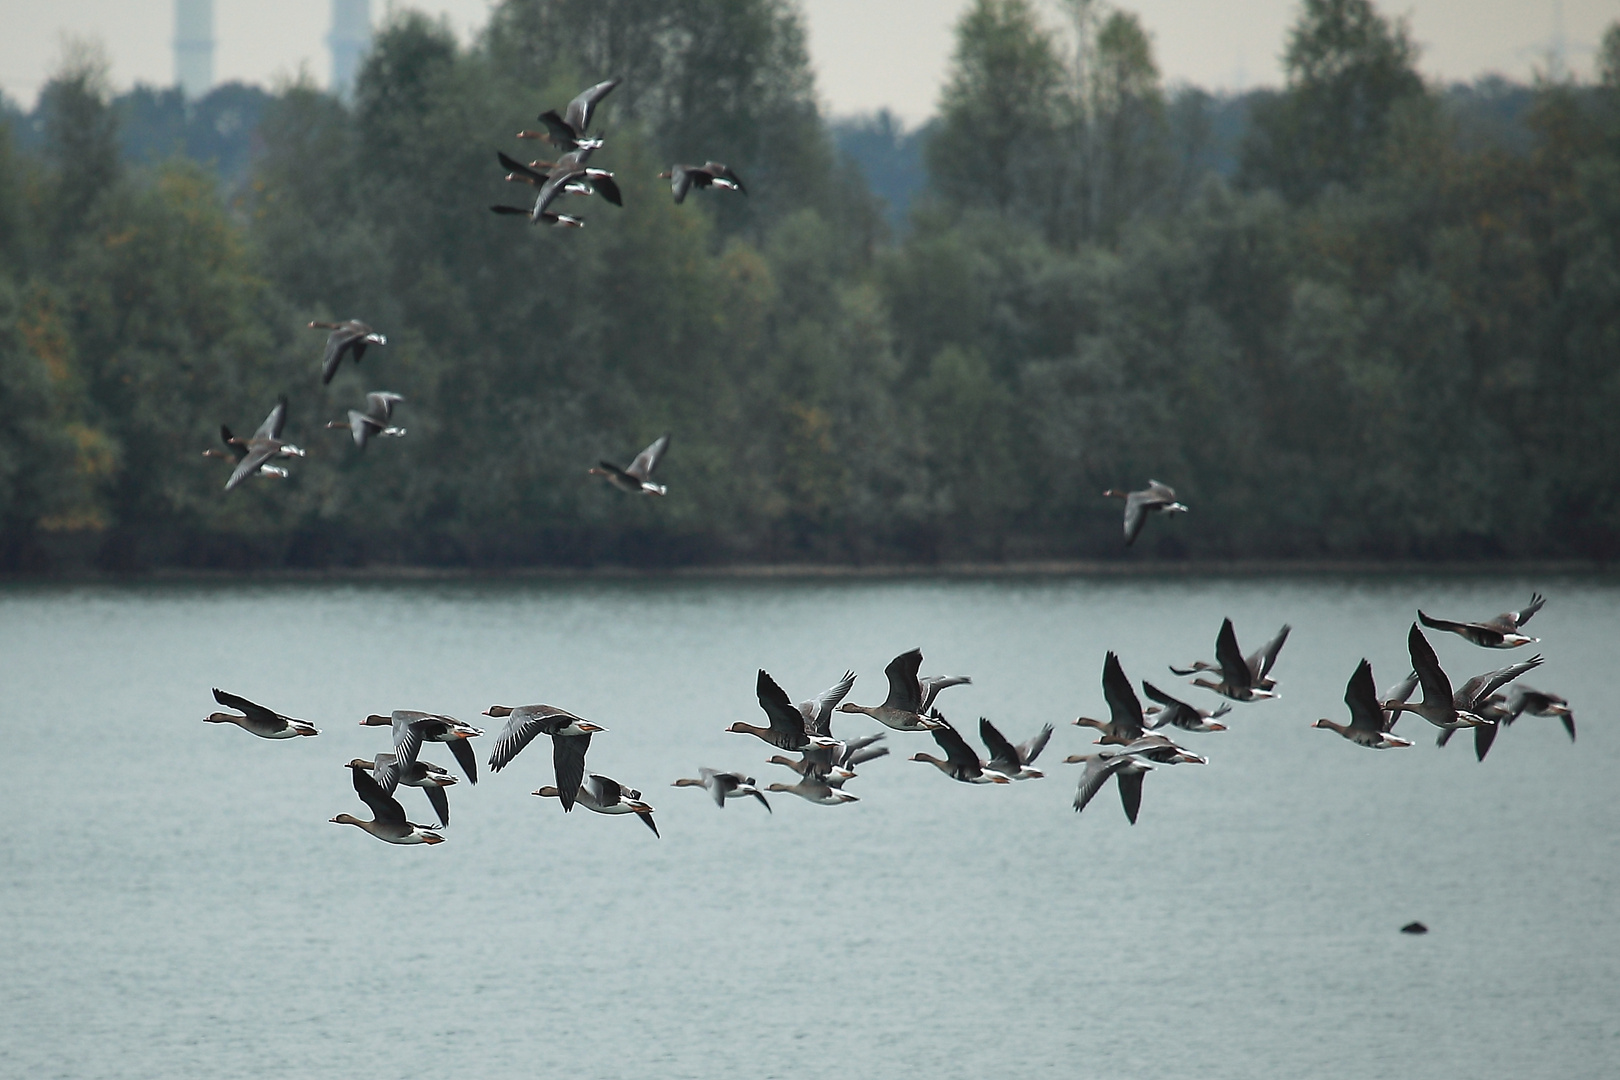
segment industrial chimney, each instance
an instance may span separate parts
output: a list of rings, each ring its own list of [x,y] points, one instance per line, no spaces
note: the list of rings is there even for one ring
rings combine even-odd
[[[194,100],[208,93],[213,83],[213,0],[175,0],[175,28],[174,49],[175,81],[188,99]]]
[[[332,61],[330,88],[334,93],[346,94],[351,91],[363,57],[370,44],[371,34],[369,0],[332,0],[332,27],[327,39]]]

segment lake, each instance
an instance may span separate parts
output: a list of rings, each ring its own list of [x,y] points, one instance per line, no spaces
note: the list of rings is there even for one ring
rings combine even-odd
[[[1608,685],[1620,656],[1620,582],[1602,577],[1280,577],[817,580],[481,580],[444,582],[37,585],[0,586],[0,722],[10,769],[0,845],[0,1075],[23,1077],[838,1077],[1448,1078],[1611,1077],[1620,1061],[1620,750]],[[892,755],[861,767],[848,807],[771,796],[774,812],[669,785],[705,764],[790,783],[763,742],[722,730],[737,719],[764,724],[753,690],[762,666],[798,701],[857,670],[852,702],[881,703],[889,658],[922,647],[925,674],[970,674],[939,705],[974,741],[982,714],[1017,742],[1054,723],[1042,778],[1004,787],[960,785],[907,756],[937,749],[926,734],[889,733]],[[529,795],[552,780],[549,746],[539,740],[502,773],[452,787],[446,844],[398,848],[327,820],[341,811],[365,816],[344,763],[390,748],[388,731],[358,725],[366,713],[424,708],[499,729],[484,707],[548,701],[602,724],[588,766],[644,790],[663,832]],[[1406,673],[1405,633],[1415,611],[1474,619],[1523,606],[1535,588],[1549,599],[1528,629],[1542,644],[1504,653],[1429,634],[1454,681],[1542,650],[1548,663],[1523,681],[1570,698],[1580,726],[1573,746],[1556,720],[1525,716],[1477,763],[1467,733],[1442,751],[1420,717],[1397,726],[1418,747],[1374,753],[1309,725],[1320,716],[1345,723],[1344,683],[1364,655],[1382,688]],[[1105,650],[1116,649],[1127,673],[1208,708],[1220,700],[1165,669],[1208,656],[1223,615],[1247,650],[1293,624],[1276,669],[1281,699],[1234,706],[1228,732],[1177,736],[1210,761],[1148,774],[1139,824],[1127,824],[1112,784],[1079,816],[1070,807],[1089,733],[1068,721],[1106,714],[1099,682]],[[273,742],[203,720],[217,685],[318,724],[322,736]],[[400,790],[412,821],[434,820],[420,791]],[[839,715],[836,734],[879,730],[867,717]],[[453,768],[442,745],[422,757]]]

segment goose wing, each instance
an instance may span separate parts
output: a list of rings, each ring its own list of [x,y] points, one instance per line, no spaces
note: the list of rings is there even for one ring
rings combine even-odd
[[[1079,783],[1073,805],[1076,812],[1081,812],[1093,798],[1111,775],[1129,763],[1130,759],[1125,756],[1110,754],[1093,754],[1087,762],[1085,770]]]
[[[372,433],[382,429],[383,424],[370,415],[351,409],[347,414],[353,440],[358,448],[363,449]]]
[[[669,445],[670,434],[662,435],[637,455],[628,468],[623,471],[637,480],[647,481]]]
[[[1498,689],[1543,663],[1543,657],[1539,654],[1527,660],[1475,676],[1466,681],[1456,692],[1455,699],[1458,708],[1472,712],[1478,711],[1476,707],[1495,694]]]
[[[383,790],[369,772],[360,766],[351,766],[354,790],[371,809],[376,823],[407,828],[406,816],[401,804]]]
[[[584,781],[599,806],[605,807],[618,805],[623,801],[625,793],[621,785],[611,778],[597,774],[588,774]],[[632,799],[640,796],[632,794]]]
[[[233,693],[214,688],[212,693],[217,703],[244,713],[248,718],[272,732],[278,732],[287,728],[287,719],[272,710]]]
[[[890,689],[884,707],[915,713],[922,712],[922,692],[917,676],[922,660],[921,649],[913,649],[894,658],[884,670]]]
[[[982,774],[982,767],[978,756],[949,722],[944,722],[942,727],[932,729],[932,734],[936,742],[945,753],[949,762],[960,776],[976,777]]]
[[[598,103],[620,83],[623,79],[616,77],[601,82],[584,90],[571,101],[566,108],[565,121],[578,135],[583,136],[586,132]]]
[[[322,365],[322,384],[329,384],[340,364],[343,354],[361,337],[370,332],[370,328],[355,320],[349,320],[332,329],[327,340]],[[361,353],[358,349],[356,355],[357,360]]]
[[[1454,708],[1454,699],[1450,681],[1439,664],[1433,648],[1414,623],[1408,635],[1409,655],[1423,693],[1423,704]]]
[[[397,763],[396,755],[388,753],[379,753],[374,758],[371,770],[372,775],[384,792],[391,795],[397,787],[399,783],[401,771]]]
[[[375,391],[367,393],[367,415],[380,422],[379,426],[388,422],[391,418],[395,406],[405,400],[401,395],[390,391]]]
[[[712,177],[725,179],[734,185],[735,189],[743,195],[747,195],[746,187],[738,174],[728,166],[720,163],[708,162],[706,168]]]
[[[285,425],[288,402],[286,396],[282,395],[276,404],[253,435],[251,439],[279,439]]]
[[[723,809],[726,796],[740,785],[741,780],[738,774],[714,770],[703,766],[699,773],[705,785],[718,805]]]
[[[594,190],[613,205],[622,206],[622,194],[614,178],[610,175],[601,175],[599,176],[588,176],[587,181]]]
[[[1175,490],[1168,485],[1150,478],[1148,487],[1142,494],[1146,496],[1146,501],[1154,505],[1168,505],[1176,502]]]
[[[269,461],[276,451],[277,447],[275,443],[255,436],[245,454],[238,463],[223,489],[229,491],[233,489],[249,476],[257,472],[263,465]]]
[[[1052,734],[1053,728],[1051,724],[1045,724],[1035,736],[1023,743],[1018,744],[1016,748],[1019,760],[1025,765],[1030,765],[1034,762],[1044,749]]]
[[[1500,644],[1503,638],[1504,628],[1484,623],[1469,623],[1428,617],[1420,608],[1418,612],[1419,621],[1426,627],[1446,632],[1457,633],[1467,637],[1464,631],[1474,631],[1488,644]]]
[[[553,760],[559,796],[565,810],[570,811],[575,801],[585,774],[585,760],[591,737],[589,733],[581,735],[553,735]]]
[[[1276,660],[1277,656],[1291,632],[1291,625],[1285,623],[1276,636],[1251,655],[1245,661],[1253,676],[1253,681],[1257,683],[1268,675]]]
[[[1154,730],[1168,725],[1179,727],[1186,723],[1191,723],[1198,714],[1191,706],[1161,691],[1144,679],[1141,684],[1144,692],[1150,699],[1165,707],[1150,728]]]
[[[1143,783],[1146,773],[1152,767],[1139,763],[1134,763],[1128,767],[1123,767],[1114,772],[1123,808],[1130,824],[1134,825],[1137,821],[1141,800]]]
[[[799,710],[806,720],[806,728],[812,734],[830,737],[830,719],[832,714],[850,691],[857,676],[852,670],[847,670],[839,682],[830,687],[814,700],[798,704]]]
[[[560,193],[568,182],[583,174],[584,166],[569,162],[566,155],[551,172],[539,191],[535,205],[531,212],[533,218],[538,219]]]
[[[1370,662],[1363,658],[1347,684],[1344,700],[1350,711],[1352,727],[1380,734],[1384,732],[1384,713],[1377,696]]]
[[[767,716],[772,730],[787,743],[786,749],[797,749],[806,743],[806,725],[803,715],[792,703],[785,692],[765,670],[759,668],[756,686],[756,694],[760,706]]]
[[[1148,506],[1151,500],[1147,492],[1132,492],[1127,495],[1124,514],[1124,534],[1126,546],[1131,546],[1143,527]]]
[[[691,169],[686,165],[676,164],[671,167],[671,188],[674,200],[677,205],[683,203],[693,184],[693,175]]]
[[[1545,598],[1538,592],[1534,592],[1531,601],[1527,607],[1517,612],[1512,614],[1514,628],[1522,627],[1545,605]]]
[[[443,786],[427,786],[422,789],[434,811],[441,827],[447,827],[449,823],[449,811],[447,794]]]
[[[434,715],[412,710],[396,710],[391,713],[392,728],[397,762],[402,768],[414,765],[424,737],[424,728],[426,723],[434,719]]]
[[[547,141],[560,148],[571,149],[575,146],[578,134],[568,122],[554,110],[545,110],[537,118],[547,131]]]
[[[487,764],[497,773],[508,764],[539,734],[553,732],[580,718],[547,704],[521,706],[513,709],[495,742]],[[579,783],[579,777],[575,776],[574,789],[569,789],[565,797],[571,801]]]
[[[1253,686],[1253,678],[1248,664],[1238,646],[1232,621],[1228,618],[1224,620],[1216,642],[1216,659],[1221,669],[1223,680],[1229,687],[1236,689],[1247,688]]]
[[[544,185],[548,178],[547,174],[539,171],[510,157],[503,152],[497,151],[499,163],[513,174],[538,187]]]
[[[1110,651],[1106,655],[1102,681],[1104,696],[1109,707],[1112,721],[1121,733],[1133,741],[1141,736],[1143,728],[1142,707],[1114,652]]]
[[[1023,763],[1018,750],[987,718],[981,717],[980,724],[981,739],[987,747],[990,755],[988,767],[1009,776],[1019,771]]]
[[[919,688],[922,695],[918,713],[926,711],[933,703],[940,692],[953,686],[971,684],[971,678],[966,676],[932,676],[919,680]]]
[[[468,741],[463,738],[456,738],[449,741],[448,746],[452,755],[456,760],[471,783],[477,784],[477,762],[476,755]]]

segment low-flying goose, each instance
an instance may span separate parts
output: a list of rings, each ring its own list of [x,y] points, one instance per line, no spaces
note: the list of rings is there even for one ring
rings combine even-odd
[[[409,766],[398,766],[396,754],[380,753],[372,760],[356,757],[349,765],[367,770],[385,794],[392,795],[399,785],[421,788],[438,816],[439,828],[447,827],[449,823],[449,811],[447,795],[443,789],[458,782],[456,777],[441,767],[419,759]]]
[[[769,727],[760,727],[739,721],[726,728],[727,732],[753,735],[774,746],[792,752],[801,751],[810,746],[817,746],[830,750],[838,745],[838,741],[830,736],[816,733],[812,730],[813,721],[808,720],[801,709],[790,701],[788,696],[764,669],[759,669],[756,685],[757,701],[771,723]]]
[[[1458,710],[1450,681],[1439,664],[1432,647],[1414,622],[1408,634],[1409,656],[1423,692],[1423,700],[1415,705],[1405,702],[1385,701],[1383,708],[1390,713],[1413,712],[1441,729],[1479,725],[1487,721],[1472,712]]]
[[[640,791],[627,787],[609,777],[598,774],[590,773],[585,775],[576,791],[574,802],[596,813],[612,815],[636,814],[657,837],[658,831],[652,815],[655,809],[644,801]],[[547,785],[531,793],[537,797],[560,798],[559,788]]]
[[[1102,493],[1106,497],[1117,497],[1125,500],[1124,523],[1125,546],[1130,546],[1140,532],[1149,512],[1184,513],[1188,510],[1186,506],[1176,501],[1174,489],[1150,478],[1148,488],[1140,491],[1128,492],[1111,488]]]
[[[1148,697],[1159,704],[1149,711],[1154,718],[1148,730],[1155,730],[1167,726],[1173,726],[1182,730],[1204,733],[1226,730],[1226,726],[1216,722],[1216,718],[1227,714],[1232,707],[1228,704],[1223,704],[1214,711],[1198,709],[1163,692],[1144,679],[1142,683],[1143,690]]]
[[[1350,711],[1351,721],[1349,725],[1341,725],[1327,718],[1319,719],[1312,727],[1332,730],[1358,745],[1374,749],[1381,749],[1412,746],[1412,741],[1389,734],[1389,727],[1395,717],[1384,710],[1377,695],[1370,662],[1364,658],[1348,681],[1344,700]]]
[[[1510,725],[1526,712],[1533,716],[1546,717],[1556,716],[1560,719],[1571,741],[1576,739],[1575,718],[1567,700],[1553,693],[1538,691],[1525,686],[1515,686],[1506,707],[1508,714],[1503,723]]]
[[[622,78],[614,77],[587,88],[570,101],[562,115],[553,110],[547,110],[537,117],[545,128],[544,132],[529,130],[519,132],[516,137],[524,139],[540,139],[566,151],[598,148],[602,143],[602,139],[586,139],[586,133],[597,106],[606,95],[622,82]]]
[[[274,457],[305,457],[305,451],[281,439],[287,416],[287,398],[283,395],[252,437],[243,444],[245,451],[241,456],[235,469],[225,485],[225,490],[230,491],[247,477],[262,471],[285,477],[286,471],[267,465]],[[222,426],[222,435],[228,434]]]
[[[734,771],[718,771],[703,766],[700,770],[700,779],[680,778],[673,782],[672,787],[704,787],[723,810],[726,799],[753,796],[770,812],[770,804],[756,786],[755,779]]]
[[[598,475],[606,477],[615,487],[633,494],[662,496],[666,494],[666,486],[653,483],[649,477],[659,463],[669,444],[670,436],[667,432],[638,454],[628,468],[621,468],[610,462],[603,460],[597,466],[588,470],[588,475]]]
[[[1103,692],[1110,711],[1110,720],[1106,722],[1087,717],[1077,718],[1072,724],[1097,729],[1101,734],[1096,742],[1112,745],[1127,745],[1143,737],[1144,727],[1142,707],[1114,652],[1110,651],[1105,656],[1102,679]]]
[[[1005,776],[1014,781],[1044,777],[1043,771],[1030,767],[1045,747],[1053,731],[1052,725],[1047,724],[1034,736],[1022,744],[1014,745],[986,718],[981,718],[980,725],[981,738],[991,754],[986,767],[991,771]]]
[[[1276,661],[1277,656],[1291,632],[1291,626],[1285,623],[1278,633],[1264,645],[1246,657],[1244,661],[1251,671],[1251,684],[1263,690],[1273,690],[1277,682],[1268,675]],[[1170,665],[1171,672],[1182,677],[1194,675],[1200,672],[1221,672],[1221,665],[1200,660],[1185,668],[1180,668]]]
[[[746,196],[746,189],[740,177],[725,164],[711,161],[701,166],[678,164],[673,165],[670,170],[659,174],[658,178],[670,181],[675,204],[681,204],[691,188],[706,188],[712,186],[721,190],[734,190]]]
[[[213,692],[215,700],[221,705],[238,710],[244,715],[216,712],[205,718],[206,723],[232,723],[257,736],[270,739],[282,739],[300,736],[319,735],[318,729],[306,721],[285,716],[238,695],[214,687]]]
[[[605,728],[558,708],[543,704],[514,707],[493,704],[483,714],[496,718],[507,718],[507,722],[494,744],[489,760],[490,769],[497,772],[507,765],[539,734],[550,735],[553,743],[553,761],[559,797],[565,811],[570,811],[585,775],[585,759],[592,733],[605,732]]]
[[[1216,639],[1216,656],[1222,678],[1218,683],[1201,678],[1194,679],[1192,685],[1212,690],[1234,701],[1247,702],[1280,696],[1275,691],[1258,684],[1255,674],[1239,649],[1232,622],[1228,617],[1224,621]],[[1285,633],[1278,637],[1287,637]]]
[[[371,714],[360,722],[361,726],[391,726],[397,763],[404,769],[416,764],[418,754],[424,741],[445,743],[471,783],[477,784],[477,769],[476,756],[466,740],[484,735],[483,730],[451,716],[411,710],[395,710],[389,715]]]
[[[222,442],[227,449],[208,448],[203,451],[203,457],[232,461],[240,463],[248,453],[247,442],[235,437],[228,425],[222,424],[219,428]],[[266,463],[260,465],[255,475],[284,479],[290,475],[289,469]]]
[[[373,820],[361,820],[342,812],[330,820],[334,823],[355,825],[380,840],[394,844],[435,844],[443,842],[445,838],[428,826],[409,823],[400,803],[383,791],[376,781],[358,760],[349,764],[356,793],[372,810]]]
[[[1509,720],[1511,714],[1505,697],[1497,692],[1504,686],[1543,663],[1543,657],[1538,654],[1530,659],[1472,677],[1459,687],[1454,694],[1454,705],[1460,713],[1471,713],[1481,718],[1484,722],[1474,726],[1476,759],[1482,763],[1492,745],[1502,723]],[[1448,728],[1441,731],[1436,745],[1445,746],[1456,729]]]
[[[347,421],[331,421],[326,425],[328,429],[349,429],[357,447],[363,450],[369,439],[375,436],[402,437],[406,435],[406,428],[389,425],[395,406],[405,400],[402,396],[390,391],[374,391],[367,394],[367,411],[347,410]]]
[[[771,783],[766,790],[775,793],[790,793],[819,805],[837,805],[859,801],[857,796],[846,792],[838,785],[812,777],[805,777],[795,784],[789,785],[778,783]]]
[[[362,359],[368,345],[385,345],[387,341],[386,335],[378,332],[359,319],[350,319],[340,322],[311,321],[307,327],[329,330],[322,366],[322,384],[329,384],[347,351],[357,365]]]
[[[989,769],[989,763],[979,758],[958,731],[935,713],[936,726],[930,729],[935,740],[947,757],[942,760],[926,753],[916,753],[908,760],[932,764],[952,779],[969,784],[1006,784],[1011,782],[1011,777]]]
[[[1154,763],[1172,765],[1186,763],[1206,764],[1207,759],[1178,746],[1162,735],[1147,735],[1126,746],[1105,746],[1096,752],[1067,756],[1064,763],[1084,763],[1087,767],[1079,783],[1074,803],[1075,812],[1083,810],[1110,776],[1115,776],[1126,815],[1132,825],[1136,823],[1141,797],[1142,780]]]
[[[1535,591],[1529,604],[1520,611],[1503,613],[1490,620],[1478,622],[1460,622],[1431,618],[1419,609],[1418,613],[1419,621],[1426,627],[1458,634],[1473,643],[1484,647],[1507,649],[1538,642],[1539,638],[1528,637],[1518,631],[1544,606],[1545,598]]]
[[[839,712],[864,714],[895,730],[916,731],[935,729],[943,723],[926,715],[938,693],[948,687],[971,683],[971,678],[964,676],[934,676],[919,680],[918,673],[922,660],[921,649],[913,649],[894,658],[884,670],[889,684],[889,693],[883,705],[871,707],[846,702],[838,707]]]
[[[503,154],[497,154],[501,164],[511,170],[508,179],[538,184],[539,190],[533,208],[528,212],[535,223],[545,221],[544,214],[555,199],[566,192],[594,192],[616,206],[622,206],[622,196],[611,171],[588,166],[589,149],[579,149],[560,157],[543,175]],[[509,213],[510,209],[492,208],[498,213]]]

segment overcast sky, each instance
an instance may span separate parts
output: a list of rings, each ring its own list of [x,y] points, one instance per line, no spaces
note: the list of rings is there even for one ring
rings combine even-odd
[[[888,107],[910,122],[931,115],[952,47],[952,27],[967,0],[802,0],[822,100],[837,116]],[[1585,76],[1604,26],[1620,17],[1620,0],[1398,0],[1381,4],[1382,11],[1409,16],[1425,75],[1450,81],[1494,72],[1525,80],[1545,61],[1561,31],[1570,68]],[[173,83],[173,0],[0,0],[0,89],[16,103],[29,106],[59,56],[64,34],[98,40],[111,61],[114,86]],[[1188,82],[1212,89],[1238,89],[1281,82],[1278,58],[1298,0],[1131,0],[1115,5],[1138,13],[1153,37],[1159,62],[1168,82]],[[215,0],[215,79],[271,84],[305,67],[323,85],[330,72],[324,40],[330,21],[330,0]],[[380,22],[389,6],[410,7],[445,16],[465,39],[485,20],[491,0],[372,0],[373,19]]]

